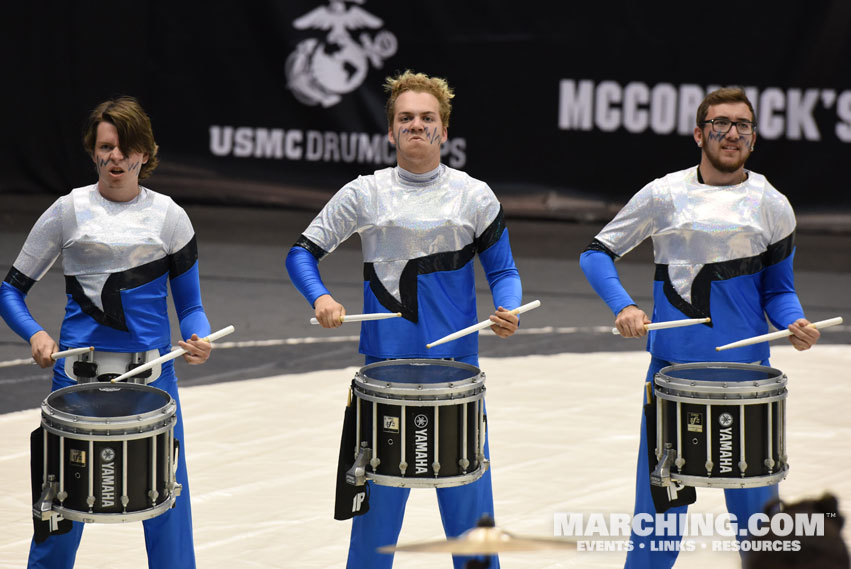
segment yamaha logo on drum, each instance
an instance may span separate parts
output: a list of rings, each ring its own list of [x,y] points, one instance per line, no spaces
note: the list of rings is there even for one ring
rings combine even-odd
[[[422,429],[428,426],[428,417],[423,414],[418,414],[414,419],[414,423],[417,428]]]
[[[101,459],[106,462],[112,461],[115,457],[115,453],[112,448],[106,447],[101,452]]]
[[[731,414],[725,412],[720,415],[718,419],[720,425],[725,428],[731,426],[733,423],[733,418]]]

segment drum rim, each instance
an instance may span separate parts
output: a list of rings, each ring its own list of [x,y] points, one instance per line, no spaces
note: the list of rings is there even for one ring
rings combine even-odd
[[[768,486],[779,483],[788,475],[789,467],[789,463],[783,463],[781,469],[774,473],[767,475],[744,477],[717,477],[693,475],[689,475],[671,472],[671,479],[682,483],[688,486],[716,488],[748,488]]]
[[[484,390],[485,375],[480,368],[471,364],[450,360],[419,358],[403,359],[385,360],[366,365],[356,372],[353,383],[361,392],[378,396],[382,394],[394,394],[406,399],[420,400],[425,397],[436,397],[442,395],[452,395],[471,390],[473,394]],[[439,367],[451,367],[463,369],[474,372],[471,376],[457,381],[428,383],[405,383],[381,380],[368,376],[367,370],[401,364],[408,365],[435,365]]]
[[[409,488],[432,488],[453,487],[460,486],[472,483],[480,479],[485,473],[489,467],[489,461],[485,460],[480,463],[476,469],[464,474],[444,477],[421,477],[399,476],[384,474],[378,474],[371,472],[366,472],[366,478],[382,486],[400,487]]]
[[[729,401],[745,401],[768,402],[769,397],[773,400],[785,398],[787,393],[786,386],[789,380],[781,370],[768,366],[730,362],[697,362],[686,364],[676,364],[662,368],[654,376],[654,385],[663,399],[679,397],[692,401],[696,400]],[[674,377],[668,374],[673,369],[734,369],[752,371],[759,370],[773,375],[765,379],[753,380],[699,380]]]
[[[162,502],[153,507],[142,510],[127,512],[90,512],[66,507],[53,503],[51,510],[69,520],[88,523],[122,523],[147,520],[158,516],[166,512],[172,507],[178,495],[172,491],[169,496]]]
[[[416,390],[412,392],[383,388],[379,390],[370,390],[353,382],[352,389],[354,396],[362,401],[375,402],[380,404],[411,407],[431,407],[463,405],[483,400],[486,392],[484,385],[466,386],[463,390],[457,389],[445,389],[429,391],[425,390]]]
[[[45,398],[41,405],[42,421],[45,427],[55,434],[63,436],[107,431],[119,436],[124,430],[134,434],[143,432],[150,436],[152,429],[166,429],[172,424],[176,414],[176,401],[167,391],[147,385],[131,383],[121,384],[119,388],[128,388],[132,391],[156,392],[165,396],[164,405],[154,410],[138,414],[109,417],[96,417],[75,414],[57,409],[50,404],[51,399],[75,391],[90,391],[114,386],[98,382],[71,385],[52,392]],[[65,431],[62,427],[68,427],[71,431]]]

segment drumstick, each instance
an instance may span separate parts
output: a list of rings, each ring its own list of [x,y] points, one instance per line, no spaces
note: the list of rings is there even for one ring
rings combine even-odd
[[[341,316],[341,322],[354,322],[385,319],[401,317],[403,315],[399,312],[395,313],[375,313],[363,314],[345,315]],[[311,318],[310,323],[314,325],[320,324],[317,318]]]
[[[94,351],[94,346],[84,347],[70,349],[63,351],[58,351],[52,354],[51,355],[52,360],[56,361],[61,358],[68,357],[88,352]]]
[[[714,348],[718,351],[740,347],[773,340],[789,336],[793,333],[787,329],[745,339]],[[819,329],[833,326],[841,324],[843,320],[842,316],[808,324],[807,327]]]
[[[699,324],[707,323],[711,321],[711,318],[707,317],[706,318],[686,319],[667,321],[652,323],[643,325],[646,331],[688,326]],[[617,328],[612,328],[612,334],[619,335],[620,333]]]
[[[174,349],[170,352],[135,368],[111,380],[111,382],[117,382],[128,378],[166,362],[176,358],[186,353],[185,349],[179,347]],[[201,339],[211,343],[216,340],[233,332],[235,328],[230,325]]]
[[[426,345],[427,349],[439,345],[454,340],[494,325],[494,323],[488,319],[448,335],[440,339]],[[509,311],[512,314],[520,314],[541,306],[540,300],[536,300]]]

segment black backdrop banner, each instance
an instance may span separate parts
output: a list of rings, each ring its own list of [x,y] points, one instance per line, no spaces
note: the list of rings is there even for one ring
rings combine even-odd
[[[706,91],[726,84],[745,87],[758,111],[758,141],[748,167],[763,173],[800,209],[850,208],[851,198],[844,188],[842,170],[851,151],[851,5],[845,0],[737,5],[735,10],[710,10],[703,4],[666,8],[604,2],[579,8],[573,3],[435,0],[420,4],[387,0],[285,0],[260,2],[148,2],[134,3],[68,2],[18,7],[3,23],[5,69],[3,147],[0,153],[0,192],[62,193],[95,180],[94,170],[79,141],[87,111],[106,98],[126,93],[138,97],[152,118],[162,163],[148,185],[184,201],[288,205],[315,208],[351,178],[395,163],[395,154],[386,139],[384,77],[407,68],[447,78],[457,92],[443,161],[489,183],[514,213],[558,217],[582,217],[598,205],[621,203],[651,179],[698,163],[699,152],[692,138],[695,109]]]

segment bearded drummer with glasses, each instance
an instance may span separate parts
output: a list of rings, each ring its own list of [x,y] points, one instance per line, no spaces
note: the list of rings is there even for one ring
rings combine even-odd
[[[721,361],[768,365],[769,346],[763,342],[718,353],[714,347],[767,332],[766,316],[777,329],[789,329],[791,344],[798,350],[808,349],[819,340],[819,330],[809,327],[793,284],[793,260],[795,248],[795,215],[787,199],[762,175],[745,169],[745,163],[755,147],[757,126],[753,106],[742,89],[726,87],[709,93],[698,107],[693,137],[702,154],[699,165],[655,179],[638,192],[581,254],[580,264],[590,283],[613,312],[617,329],[624,338],[645,337],[651,320],[622,287],[614,262],[650,237],[653,243],[655,263],[653,322],[710,317],[709,322],[691,327],[650,331],[646,346],[652,357],[646,380],[651,387],[656,372],[671,364]],[[636,490],[635,515],[664,513],[673,515],[685,513],[693,497],[671,501],[663,488],[650,487],[650,467],[656,459],[647,443],[646,421],[642,419]],[[681,537],[651,533],[644,537],[631,534],[633,548],[627,555],[626,568],[671,568],[675,563]],[[766,501],[777,497],[777,485],[725,489],[727,508],[744,527],[750,515],[760,513]]]

